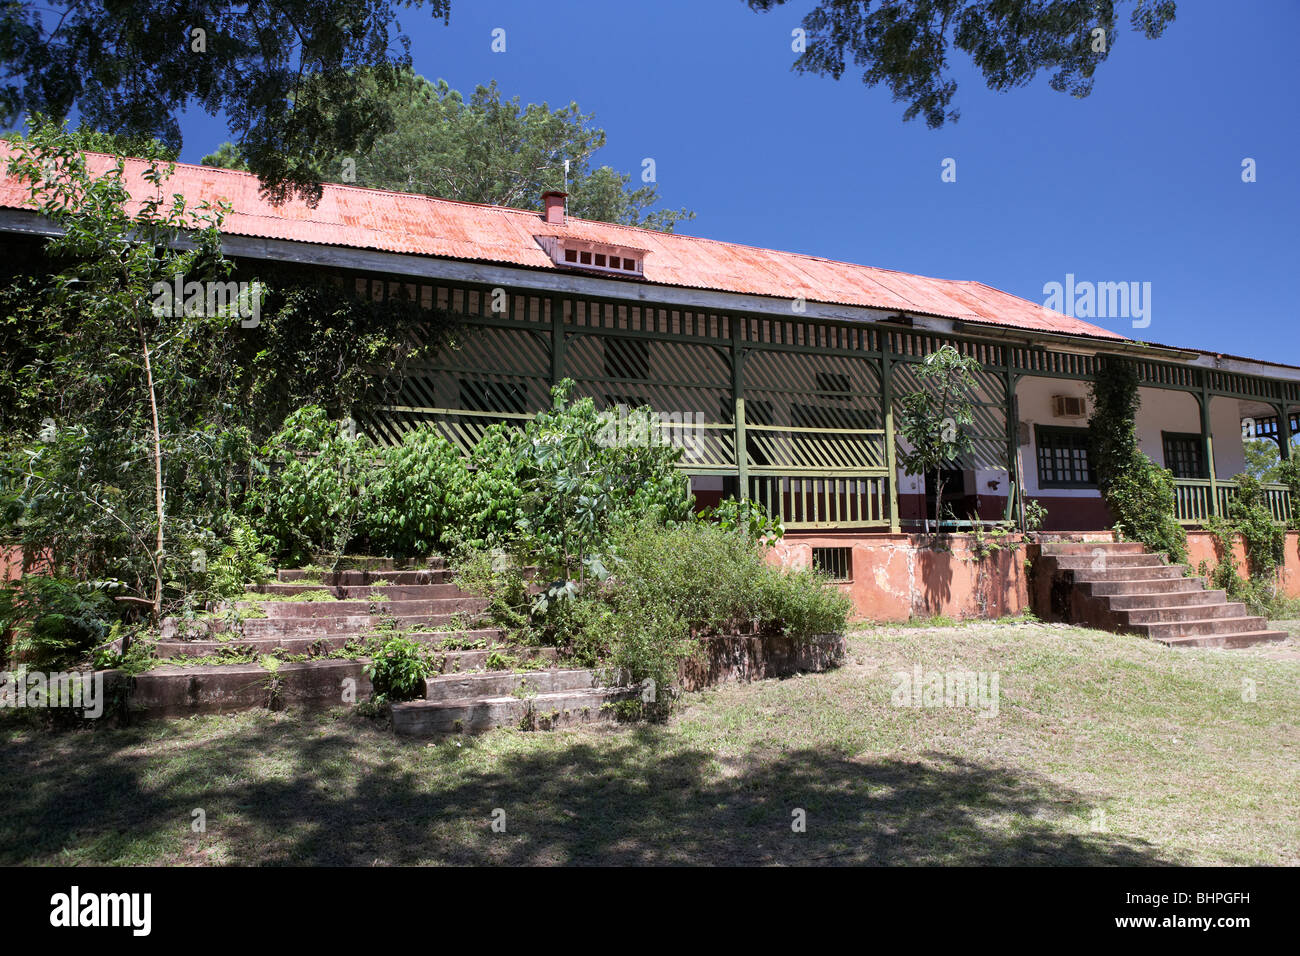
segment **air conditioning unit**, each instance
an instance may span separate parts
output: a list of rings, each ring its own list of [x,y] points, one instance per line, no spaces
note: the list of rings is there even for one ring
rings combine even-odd
[[[1081,397],[1058,395],[1054,395],[1052,399],[1054,418],[1080,419],[1087,416],[1086,400]]]

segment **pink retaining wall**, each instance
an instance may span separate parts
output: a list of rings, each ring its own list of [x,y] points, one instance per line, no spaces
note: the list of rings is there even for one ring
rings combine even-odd
[[[837,585],[853,600],[855,612],[862,619],[885,622],[940,615],[955,618],[996,618],[1020,613],[1029,607],[1027,549],[1018,535],[1009,540],[1022,543],[1016,551],[1000,550],[978,559],[971,535],[954,535],[950,540],[951,552],[931,549],[926,536],[901,534],[790,533],[769,550],[768,561],[789,568],[811,567],[813,548],[850,548],[849,579]],[[1285,566],[1279,574],[1279,585],[1288,597],[1300,597],[1300,533],[1287,532]],[[1194,570],[1204,559],[1212,569],[1217,562],[1213,536],[1203,531],[1189,531],[1189,562]],[[1113,541],[1110,531],[1092,531],[1059,535],[1075,540]],[[1235,549],[1244,576],[1245,554],[1239,541]]]

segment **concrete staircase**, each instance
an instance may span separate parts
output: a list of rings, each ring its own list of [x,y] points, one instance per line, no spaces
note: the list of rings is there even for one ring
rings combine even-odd
[[[308,657],[293,668],[338,665],[338,652],[363,655],[365,643],[395,632],[429,647],[438,672],[426,679],[424,699],[392,705],[393,728],[398,734],[420,736],[450,733],[475,733],[502,726],[545,730],[566,724],[615,719],[617,702],[637,699],[639,688],[602,686],[595,671],[563,667],[556,649],[512,645],[501,630],[482,626],[486,598],[460,590],[440,560],[423,569],[385,567],[342,571],[313,576],[302,570],[279,570],[276,580],[255,589],[265,599],[234,602],[208,618],[190,622],[166,621],[154,655],[183,662],[185,658],[236,656]],[[223,668],[249,668],[243,664],[205,664],[203,674],[215,678]]]
[[[1038,556],[1034,559],[1031,598],[1035,611],[1041,619],[1142,635],[1172,647],[1244,647],[1265,642],[1286,640],[1288,633],[1269,629],[1265,618],[1250,615],[1244,604],[1228,602],[1222,590],[1207,590],[1203,578],[1185,576],[1186,566],[1168,564],[1165,555],[1151,553],[1140,543],[1049,540],[1041,543]]]

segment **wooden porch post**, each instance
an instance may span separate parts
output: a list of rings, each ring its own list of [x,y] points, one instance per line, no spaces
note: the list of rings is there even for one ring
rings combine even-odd
[[[553,297],[549,300],[551,305],[551,386],[558,384],[564,377],[564,360],[565,346],[563,304],[563,299]]]
[[[1008,477],[1007,504],[1004,520],[1010,521],[1017,512],[1023,513],[1024,501],[1019,472],[1018,410],[1016,392],[1016,387],[1019,377],[1008,367],[1004,369],[1006,393],[1005,400]]]
[[[890,532],[894,534],[900,533],[901,527],[897,486],[898,482],[892,397],[891,368],[891,350],[890,335],[887,330],[881,330],[881,385],[882,407],[884,415],[886,464],[888,471],[887,480],[889,491],[890,523]]]
[[[1290,416],[1289,407],[1284,399],[1279,407],[1280,413],[1278,429],[1280,459],[1285,462],[1291,458],[1291,445],[1292,435],[1290,425]]]
[[[740,500],[749,499],[745,404],[744,395],[744,376],[743,369],[745,353],[742,346],[741,323],[745,320],[739,316],[732,316],[732,348],[731,352],[732,370],[732,393],[734,413],[734,442]]]
[[[1210,513],[1216,516],[1220,514],[1216,475],[1213,450],[1213,441],[1210,422],[1210,405],[1211,397],[1203,377],[1201,391],[1198,401],[1200,408],[1200,416],[1206,466],[1210,489]]]

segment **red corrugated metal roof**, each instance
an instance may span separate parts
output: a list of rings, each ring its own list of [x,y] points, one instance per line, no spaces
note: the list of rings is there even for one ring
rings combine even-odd
[[[325,185],[321,200],[315,209],[298,200],[276,207],[261,197],[257,178],[249,173],[177,163],[175,174],[164,185],[165,194],[180,193],[191,203],[204,200],[229,202],[233,208],[222,228],[228,234],[559,270],[533,237],[551,235],[646,249],[644,280],[658,284],[909,312],[1032,330],[1121,340],[1125,337],[977,282],[930,278],[799,254],[572,218],[563,226],[546,224],[539,212],[339,185]],[[26,188],[6,173],[0,180],[0,207],[29,208]],[[133,196],[143,196],[152,188],[142,179],[145,161],[127,160],[126,180]],[[87,154],[91,171],[101,174],[111,166],[111,156]],[[7,158],[10,150],[0,145],[0,162]]]

